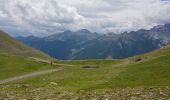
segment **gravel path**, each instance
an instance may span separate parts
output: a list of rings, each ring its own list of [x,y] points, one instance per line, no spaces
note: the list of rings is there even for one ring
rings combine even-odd
[[[62,70],[63,70],[62,66],[61,68],[52,69],[43,71],[35,72],[27,74],[20,76],[18,76],[6,79],[2,80],[0,80],[0,85],[3,84],[10,82],[24,79],[38,76],[50,73],[56,72]]]
[[[30,58],[40,62],[49,63],[50,65],[51,61],[38,58],[32,57],[30,57]],[[67,64],[63,64],[55,63],[53,62],[53,65],[64,66],[74,66],[72,65]]]

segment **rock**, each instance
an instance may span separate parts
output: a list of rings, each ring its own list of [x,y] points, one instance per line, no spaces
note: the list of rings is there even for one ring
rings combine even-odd
[[[31,99],[33,100],[39,100],[41,99],[37,96],[36,96]]]
[[[137,58],[136,57],[135,62],[139,62],[143,60],[142,58]]]
[[[15,97],[13,96],[7,96],[7,97],[3,99],[5,100],[15,100]]]
[[[54,82],[50,82],[51,85],[58,85],[58,84]]]
[[[30,86],[26,84],[21,85],[22,88],[29,88]]]

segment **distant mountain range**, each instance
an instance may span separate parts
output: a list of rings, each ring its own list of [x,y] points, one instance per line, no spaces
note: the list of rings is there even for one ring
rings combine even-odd
[[[146,30],[142,29],[137,31],[125,32],[121,34],[118,34],[110,33],[102,35],[97,33],[92,33],[85,29],[74,32],[71,31],[67,31],[60,33],[55,34],[47,37],[41,38],[32,36],[26,37],[18,37],[17,39],[37,49],[41,50],[45,52],[51,56],[56,58],[59,59],[107,59],[105,58],[112,59],[117,59],[124,58],[132,56],[139,54],[142,54],[160,48],[165,45],[169,43],[170,37],[170,24],[165,24],[167,25],[162,25],[156,26],[149,30]]]

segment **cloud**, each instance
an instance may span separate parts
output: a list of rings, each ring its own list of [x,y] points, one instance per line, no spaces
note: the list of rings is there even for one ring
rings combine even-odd
[[[73,26],[78,24],[82,22],[83,21],[83,17],[77,13],[75,8],[63,5],[54,0],[41,0],[41,2],[38,0],[7,0],[7,1],[0,4],[0,22],[1,22],[0,26],[9,29],[11,26],[13,30],[14,28],[12,27],[19,27],[23,30],[22,31],[34,34],[49,34],[54,32],[66,30]]]
[[[4,30],[9,31],[13,34],[14,33],[28,33],[34,35],[47,35],[66,30],[78,30],[84,28],[91,30],[89,31],[94,31],[102,33],[112,32],[119,33],[126,31],[137,30],[142,28],[147,29],[159,24],[165,24],[170,22],[170,0],[0,0],[1,4],[0,5],[0,28]]]

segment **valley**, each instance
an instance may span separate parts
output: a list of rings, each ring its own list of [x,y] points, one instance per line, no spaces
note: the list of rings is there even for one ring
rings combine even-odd
[[[127,100],[146,99],[152,100],[159,99],[168,100],[170,97],[170,73],[170,46],[168,45],[163,47],[159,50],[152,51],[152,52],[131,57],[124,59],[113,59],[109,60],[105,59],[83,60],[59,60],[52,58],[45,54],[39,51],[36,51],[28,54],[18,52],[14,52],[8,53],[4,51],[0,53],[0,82],[3,84],[0,84],[0,99],[11,100],[19,99],[38,100],[47,100],[45,99],[56,100],[61,99],[68,100],[72,99],[77,100],[90,100],[94,99],[101,100],[105,99],[112,100],[116,99],[120,100],[129,99]],[[7,49],[1,46],[0,50],[1,49]],[[53,62],[52,67],[50,62]],[[14,46],[15,48],[18,49],[18,47]],[[30,46],[29,48],[34,51]],[[88,65],[90,67],[84,67]],[[3,42],[6,43],[5,39]],[[14,39],[13,41],[18,41]],[[23,45],[20,46],[23,47]],[[37,53],[35,54],[31,53]]]
[[[0,0],[0,100],[170,100],[170,0]]]

